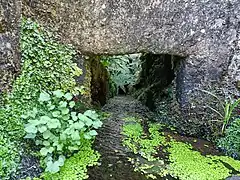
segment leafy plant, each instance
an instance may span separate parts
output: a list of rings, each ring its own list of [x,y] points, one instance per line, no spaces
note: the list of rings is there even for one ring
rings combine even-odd
[[[224,120],[222,128],[222,133],[223,133],[225,129],[228,124],[234,110],[238,105],[240,103],[240,99],[238,99],[232,102],[227,102],[225,103],[224,114]]]
[[[117,94],[120,87],[125,93],[126,91],[125,85],[134,85],[136,82],[138,78],[141,68],[140,59],[140,55],[142,54],[130,54],[132,55],[115,56],[109,57],[104,56],[101,61],[104,66],[107,67],[108,70],[110,74],[111,80],[117,87]],[[110,86],[114,87],[114,85],[112,85]]]
[[[88,178],[87,171],[87,167],[96,165],[99,158],[100,158],[100,154],[93,150],[91,147],[92,142],[89,140],[84,140],[81,145],[81,147],[78,153],[74,154],[73,156],[68,159],[66,159],[64,164],[61,168],[59,172],[54,174],[46,172],[42,175],[45,180],[66,180],[64,179],[73,180],[81,180],[86,179]]]
[[[235,100],[225,100],[225,105],[223,102],[218,96],[208,91],[204,90],[197,89],[199,90],[210,95],[218,100],[220,105],[221,105],[223,112],[221,112],[209,106],[206,106],[214,112],[218,114],[223,120],[222,131],[223,134],[226,128],[229,123],[230,120],[233,115],[234,110],[237,108],[240,103],[240,98]]]
[[[44,163],[46,166],[46,171],[54,173],[58,172],[60,168],[64,164],[65,156],[71,155],[74,151],[78,151],[80,147],[82,139],[91,139],[97,135],[96,129],[101,128],[102,123],[99,119],[98,114],[94,111],[88,110],[83,113],[78,113],[74,111],[75,102],[72,100],[74,96],[70,93],[64,93],[60,90],[56,90],[51,93],[42,92],[40,95],[38,100],[40,104],[39,106],[34,108],[25,115],[22,116],[22,118],[27,119],[28,123],[25,126],[26,135],[25,138],[34,140],[36,145],[40,145],[41,147],[40,153],[43,158],[44,156]]]
[[[9,179],[10,175],[9,174],[15,171],[20,159],[19,155],[20,147],[22,143],[22,139],[24,136],[24,120],[20,118],[22,114],[25,114],[33,107],[37,106],[39,95],[41,91],[53,91],[60,89],[64,92],[70,92],[76,94],[82,90],[82,88],[77,86],[75,79],[75,77],[81,75],[82,71],[74,61],[76,56],[76,52],[71,46],[62,44],[54,40],[51,34],[43,29],[39,24],[23,17],[21,27],[21,38],[20,42],[21,52],[21,72],[17,78],[13,85],[12,92],[0,99],[0,136],[1,134],[0,143],[1,153],[5,154],[0,157],[0,179]]]
[[[236,118],[227,128],[225,132],[225,136],[219,139],[217,144],[218,144],[219,147],[226,152],[226,154],[231,156],[235,158],[240,158],[240,118]]]

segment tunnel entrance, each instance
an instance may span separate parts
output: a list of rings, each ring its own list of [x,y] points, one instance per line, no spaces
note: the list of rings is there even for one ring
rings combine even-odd
[[[108,83],[109,87],[108,98],[118,95],[130,95],[141,101],[144,104],[151,110],[155,111],[160,101],[165,100],[171,100],[175,94],[174,90],[175,82],[173,81],[176,77],[179,65],[183,57],[167,54],[138,53],[136,54],[123,55],[113,56],[102,56],[101,61],[107,70],[109,74],[109,81]]]

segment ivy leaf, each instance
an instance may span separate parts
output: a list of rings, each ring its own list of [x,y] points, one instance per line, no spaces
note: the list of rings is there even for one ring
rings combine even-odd
[[[62,101],[59,103],[59,107],[60,109],[63,108],[67,107],[67,102],[66,101]]]
[[[64,108],[62,109],[61,110],[62,114],[65,115],[69,113],[69,109],[68,108]]]
[[[79,149],[79,147],[77,146],[70,146],[67,148],[71,151],[75,151]]]
[[[35,143],[37,145],[42,145],[42,141],[40,140],[36,140]]]
[[[42,156],[46,156],[48,153],[49,152],[47,148],[43,147],[42,149],[41,147],[40,153]]]
[[[20,116],[22,117],[21,118],[26,119],[30,116],[27,114],[26,115],[24,114]]]
[[[70,101],[73,97],[71,93],[66,93],[64,96],[66,99]]]
[[[43,138],[46,139],[47,139],[53,134],[48,130],[43,133]]]
[[[74,130],[72,134],[71,135],[72,139],[75,140],[80,140],[80,138],[79,131],[77,129],[75,132]]]
[[[33,118],[35,118],[38,112],[37,108],[33,108],[33,109],[29,115],[30,116]]]
[[[92,136],[87,133],[85,133],[84,136],[85,139],[92,139]]]
[[[98,134],[95,130],[91,130],[87,133],[92,136],[96,136]]]
[[[78,116],[79,120],[83,121],[83,123],[84,121],[87,126],[91,126],[93,122],[92,120],[83,114],[79,113]]]
[[[64,93],[60,90],[55,90],[57,91],[53,91],[53,94],[58,98],[60,98],[64,96]]]
[[[72,102],[69,102],[69,107],[72,108],[75,106],[75,102],[74,101],[70,101]]]
[[[62,115],[62,119],[66,121],[70,119],[70,115],[68,114],[63,116]]]
[[[63,145],[59,144],[57,146],[57,150],[60,151],[62,151]]]
[[[61,125],[58,119],[50,119],[52,120],[48,122],[47,125],[50,129],[56,129],[57,127],[61,127]]]
[[[38,100],[38,101],[42,102],[49,101],[51,99],[49,94],[45,92],[41,92],[40,95],[40,96]]]
[[[74,125],[73,125],[75,129],[81,130],[84,126],[85,124],[83,122],[79,121],[79,122],[74,123]]]
[[[29,122],[28,120],[29,124],[36,126],[37,126],[42,123],[38,120],[29,120]]]
[[[41,124],[46,124],[52,119],[50,117],[46,116],[41,116],[40,119]]]
[[[63,134],[60,134],[60,139],[61,141],[65,141],[67,138],[66,134],[65,133],[61,133]]]
[[[59,166],[63,166],[64,165],[65,157],[66,156],[60,155],[58,160]]]
[[[95,129],[97,129],[101,127],[103,123],[99,120],[95,121],[94,120],[93,124],[92,124]]]
[[[42,126],[38,128],[39,132],[42,133],[46,131],[47,129],[47,127],[46,126]]]
[[[77,121],[78,119],[77,114],[76,116],[76,112],[71,112],[71,116],[73,121]]]
[[[94,122],[90,119],[87,119],[85,122],[85,123],[87,126],[91,126],[93,123]]]
[[[50,142],[46,141],[43,141],[42,145],[43,144],[45,146],[50,146]]]
[[[53,113],[52,111],[52,116],[55,117],[59,117],[61,113],[59,112],[61,111],[54,111]]]
[[[50,152],[48,153],[52,153],[54,151],[54,147],[49,147],[48,151]]]
[[[56,161],[57,162],[51,162],[51,161],[47,163],[47,166],[46,171],[52,173],[56,173],[60,170],[59,165],[60,164]]]
[[[90,110],[88,110],[84,112],[84,115],[89,117],[95,120],[99,119],[98,118],[98,114],[94,111]]]
[[[52,110],[55,109],[55,105],[49,105],[48,108],[48,110]]]
[[[25,128],[25,130],[27,133],[36,134],[37,133],[37,129],[36,126],[35,126],[31,124],[27,124]]]

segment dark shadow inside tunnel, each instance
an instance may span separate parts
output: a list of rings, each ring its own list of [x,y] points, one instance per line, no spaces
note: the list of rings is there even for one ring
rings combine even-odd
[[[104,56],[100,57],[100,65],[95,62],[91,66],[92,76],[91,89],[93,103],[94,101],[103,106],[109,98],[119,95],[130,95],[141,101],[144,104],[151,110],[156,110],[156,100],[167,99],[171,98],[174,94],[172,87],[174,83],[179,65],[183,57],[167,54],[138,53],[138,54],[123,55],[109,56]],[[101,68],[101,71],[98,69]]]

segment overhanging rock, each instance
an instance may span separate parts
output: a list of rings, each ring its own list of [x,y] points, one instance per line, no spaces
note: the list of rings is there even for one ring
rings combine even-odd
[[[225,98],[234,94],[239,96],[239,92],[236,87],[239,69],[240,39],[239,33],[240,9],[240,5],[238,0],[221,1],[215,0],[209,0],[201,1],[195,0],[191,1],[181,0],[145,0],[141,1],[137,0],[97,0],[93,1],[83,0],[79,1],[57,0],[41,0],[37,1],[23,0],[24,8],[24,15],[35,19],[54,31],[62,42],[74,44],[82,53],[99,54],[125,54],[139,52],[150,52],[156,54],[169,54],[182,56],[186,58],[182,63],[176,78],[177,106],[176,111],[179,115],[180,126],[187,127],[187,132],[194,134],[205,133],[204,129],[209,127],[209,123],[218,124],[222,119],[216,111],[223,111],[220,106],[218,101],[212,97],[207,92],[214,94],[219,97],[220,101],[224,101]]]

